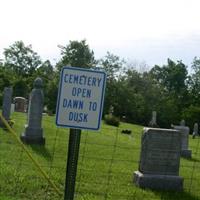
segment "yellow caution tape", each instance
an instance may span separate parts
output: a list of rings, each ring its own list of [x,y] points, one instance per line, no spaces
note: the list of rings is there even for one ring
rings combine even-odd
[[[16,140],[18,143],[26,153],[27,155],[36,167],[38,170],[54,189],[57,193],[57,194],[62,195],[62,193],[52,181],[46,173],[40,166],[39,164],[33,157],[26,147],[21,141],[18,137],[16,133],[10,126],[8,123],[0,113],[0,118],[3,123],[5,126]]]

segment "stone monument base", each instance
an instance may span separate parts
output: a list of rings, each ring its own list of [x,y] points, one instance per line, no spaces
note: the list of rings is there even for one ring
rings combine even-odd
[[[170,190],[181,191],[183,188],[183,178],[178,176],[164,175],[158,175],[148,174],[144,174],[138,171],[135,171],[134,174],[134,181],[136,185],[142,188],[146,188],[158,190],[166,190],[166,191]]]
[[[45,138],[43,137],[32,137],[24,135],[21,135],[20,138],[23,143],[28,144],[32,144],[45,145]]]
[[[45,145],[45,138],[43,136],[43,129],[41,128],[33,128],[26,126],[25,127],[25,133],[22,134],[20,138],[22,142],[28,144],[32,144]]]
[[[190,150],[181,150],[181,157],[188,158],[192,158],[192,151]]]

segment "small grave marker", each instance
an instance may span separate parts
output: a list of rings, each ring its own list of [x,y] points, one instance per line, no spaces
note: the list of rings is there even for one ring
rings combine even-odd
[[[194,125],[192,137],[194,139],[197,135],[198,137],[198,123],[195,123]]]
[[[189,142],[189,134],[190,130],[189,127],[185,126],[185,122],[183,119],[182,122],[179,124],[181,124],[180,126],[176,125],[172,125],[173,128],[181,132],[181,156],[185,158],[191,158],[192,156],[192,152],[189,148],[188,150]]]

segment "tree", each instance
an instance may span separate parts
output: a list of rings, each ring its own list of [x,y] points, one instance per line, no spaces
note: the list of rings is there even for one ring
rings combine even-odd
[[[176,64],[173,60],[168,59],[168,64],[163,66],[164,67],[155,66],[150,72],[153,79],[157,81],[157,83],[161,85],[163,88],[165,92],[165,94],[176,100],[178,106],[181,107],[188,104],[189,103],[185,100],[188,98],[189,98],[188,93],[188,88],[187,84],[188,78],[187,66],[180,61],[179,60]]]
[[[48,60],[46,60],[46,61],[42,63],[39,67],[38,69],[37,67],[37,74],[42,77],[44,77],[46,79],[51,79],[53,75],[54,71],[53,67],[50,61]]]
[[[53,74],[53,80],[48,83],[47,96],[50,96],[47,106],[54,114],[56,106],[56,101],[58,89],[59,79],[59,73],[62,67],[69,65],[75,67],[91,68],[94,67],[95,62],[94,55],[93,51],[91,50],[85,40],[81,40],[83,41],[70,41],[68,45],[67,46],[63,46],[59,45],[59,47],[61,50],[61,59],[56,65],[57,72]],[[51,72],[51,68],[46,66],[45,68],[47,68]],[[48,64],[47,62],[46,65]]]
[[[191,132],[193,129],[194,123],[198,123],[199,125],[200,121],[200,107],[198,106],[191,105],[188,107],[183,109],[182,114],[182,119],[186,119],[185,120],[187,124],[190,128]]]
[[[141,124],[146,125],[149,123],[151,116],[152,111],[154,110],[158,110],[158,109],[160,102],[160,97],[162,93],[162,91],[158,84],[155,83],[151,77],[148,72],[146,72],[140,73],[133,68],[128,68],[124,76],[120,79],[122,83],[123,87],[123,94],[122,92],[118,92],[118,96],[121,100],[119,105],[123,105],[123,109],[121,106],[121,112],[123,112],[126,117],[128,121]]]
[[[31,82],[30,81],[28,85],[27,80],[28,79],[20,77],[16,79],[13,82],[13,96],[19,96],[27,98],[29,97],[29,92],[31,91],[33,82]],[[31,83],[31,85],[29,84]]]
[[[107,75],[107,81],[111,81],[116,80],[118,76],[119,76],[122,71],[124,64],[125,66],[125,62],[122,58],[121,60],[120,57],[109,52],[107,52],[106,56],[102,58],[98,61],[98,67],[104,70],[105,70],[105,71]]]
[[[94,52],[91,50],[90,50],[89,46],[86,42],[86,40],[82,40],[83,41],[71,41],[70,40],[69,45],[65,46],[67,47],[59,45],[59,47],[61,51],[61,60],[56,64],[58,71],[64,66],[68,65],[76,67],[92,68],[95,64]]]
[[[161,85],[163,85],[166,91],[166,92],[175,94],[179,95],[187,89],[186,83],[187,77],[187,67],[181,62],[183,61],[179,61],[176,63],[173,61],[169,59],[168,60],[168,64],[163,66],[164,67],[160,67],[156,65],[151,71],[152,77],[158,81]]]
[[[160,123],[161,123],[163,127],[169,127],[171,123],[175,123],[179,120],[180,121],[182,110],[190,104],[189,97],[187,81],[188,81],[188,77],[187,66],[181,61],[177,61],[177,63],[169,59],[167,65],[165,65],[161,67],[156,65],[155,67],[151,69],[150,74],[150,75],[155,82],[159,85],[162,91],[161,95],[159,97],[160,102],[158,105],[158,109],[157,109],[160,113]]]
[[[21,77],[27,76],[31,76],[35,71],[38,66],[42,63],[40,58],[38,54],[32,50],[32,46],[31,45],[25,46],[25,44],[21,41],[16,41],[15,43],[8,48],[5,48],[4,51],[5,61],[4,63],[5,67],[9,68],[14,71],[17,75],[18,76],[23,76]]]
[[[200,58],[195,57],[192,64],[193,73],[191,74],[190,87],[190,94],[192,98],[190,99],[192,99],[192,103],[195,105],[200,105],[199,98],[200,100]]]
[[[58,91],[58,78],[57,76],[53,76],[55,77],[50,81],[47,83],[46,98],[46,104],[48,109],[51,113],[55,113],[56,109],[56,102]]]
[[[118,91],[119,93],[118,86],[119,88],[118,83],[120,72],[125,62],[122,60],[117,56],[108,52],[107,52],[106,56],[99,60],[98,63],[98,68],[102,69],[106,72],[107,76],[106,88],[105,97],[104,110],[104,114],[108,113],[111,105],[114,107],[114,114],[118,114],[119,107],[118,98]]]
[[[116,102],[115,105],[115,114],[121,118],[124,118],[125,116],[125,120],[128,122],[137,123],[143,124],[144,108],[144,98],[141,94],[140,92],[136,92],[134,87],[129,87],[129,81],[125,79],[119,79],[121,80],[117,81],[116,90],[116,96],[114,97]]]

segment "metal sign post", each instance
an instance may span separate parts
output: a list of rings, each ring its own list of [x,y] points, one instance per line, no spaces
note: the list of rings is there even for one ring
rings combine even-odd
[[[81,130],[77,129],[70,129],[69,141],[68,152],[68,156],[66,173],[65,188],[65,193],[64,200],[73,200],[74,198],[75,182],[76,178],[77,166],[78,162],[79,150],[81,135]]]

